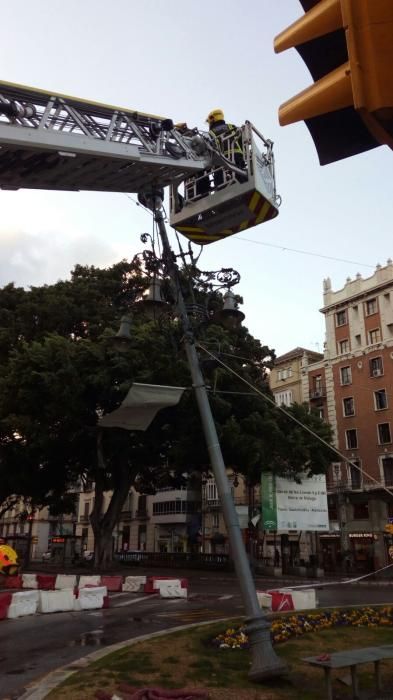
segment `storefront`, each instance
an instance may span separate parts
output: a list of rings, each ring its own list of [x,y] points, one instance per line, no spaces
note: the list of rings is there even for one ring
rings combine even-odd
[[[349,553],[349,570],[358,573],[368,573],[374,571],[374,545],[379,536],[371,532],[350,532],[348,535],[350,548]]]
[[[320,554],[322,561],[322,567],[325,572],[335,572],[343,570],[342,568],[341,537],[339,533],[331,533],[327,534],[319,534]]]

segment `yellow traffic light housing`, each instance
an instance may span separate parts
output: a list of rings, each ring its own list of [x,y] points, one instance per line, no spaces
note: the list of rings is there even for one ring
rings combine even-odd
[[[281,126],[304,120],[313,138],[322,165],[357,154],[383,144],[393,147],[393,0],[300,0],[306,14],[275,38],[274,46],[276,53],[295,47],[307,65],[315,83],[283,104],[279,110],[279,119]]]

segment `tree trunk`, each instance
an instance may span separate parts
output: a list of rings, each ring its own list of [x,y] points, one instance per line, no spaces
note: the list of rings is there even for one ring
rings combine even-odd
[[[135,478],[135,472],[125,465],[120,471],[118,475],[118,483],[114,489],[107,509],[105,513],[103,512],[105,475],[105,466],[102,443],[102,432],[98,430],[97,439],[97,464],[98,468],[95,483],[95,495],[94,506],[90,518],[90,520],[94,535],[94,567],[102,572],[110,567],[113,559],[112,537],[115,526],[119,521],[122,509]]]

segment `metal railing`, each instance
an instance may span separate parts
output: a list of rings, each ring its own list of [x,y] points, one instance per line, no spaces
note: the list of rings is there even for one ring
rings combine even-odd
[[[320,387],[320,388],[310,391],[310,399],[315,399],[322,398],[326,396],[326,388],[323,386]]]
[[[114,559],[123,564],[157,566],[165,566],[169,568],[211,569],[224,570],[233,570],[233,563],[228,554],[184,553],[154,552],[126,552],[118,552],[114,554]]]

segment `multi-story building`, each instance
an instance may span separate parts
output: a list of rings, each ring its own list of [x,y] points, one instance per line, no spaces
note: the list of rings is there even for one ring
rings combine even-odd
[[[122,510],[120,519],[113,534],[113,551],[187,552],[197,543],[201,525],[201,500],[200,491],[193,489],[186,488],[158,490],[154,495],[140,494],[132,488],[129,493]],[[88,550],[94,550],[94,537],[90,522],[90,517],[94,502],[94,489],[92,483],[80,496],[77,533],[82,539],[83,547]],[[104,509],[106,510],[111,496],[110,492],[104,494]]]
[[[301,347],[297,347],[292,350],[276,358],[274,365],[269,376],[269,384],[277,404],[288,406],[294,403],[299,403],[308,402],[309,398],[309,392],[308,383],[303,381],[303,377],[307,377],[307,368],[310,363],[314,363],[324,358],[321,353],[313,351]],[[323,385],[321,380],[321,386],[317,385],[322,399],[323,393],[322,394]]]
[[[2,515],[0,522],[0,536],[17,551],[21,562],[31,560],[41,561],[44,555],[50,550],[59,562],[66,560],[71,560],[80,549],[80,544],[76,535],[76,516],[67,514],[53,515],[47,507],[37,510],[27,512],[23,501],[19,501],[14,507]]]
[[[332,525],[337,531],[320,537],[325,568],[334,569],[345,564],[347,568],[359,571],[376,569],[387,563],[391,536],[385,533],[385,526],[393,515],[393,497],[385,488],[393,490],[393,264],[389,259],[386,266],[378,265],[373,275],[365,279],[359,274],[352,280],[348,278],[343,289],[332,291],[330,279],[324,280],[324,305],[322,309],[326,323],[326,348],[323,362],[309,367],[309,382],[319,371],[324,378],[328,419],[334,429],[336,446],[350,462],[335,460],[328,478],[329,497]],[[311,385],[310,402],[314,398]]]

